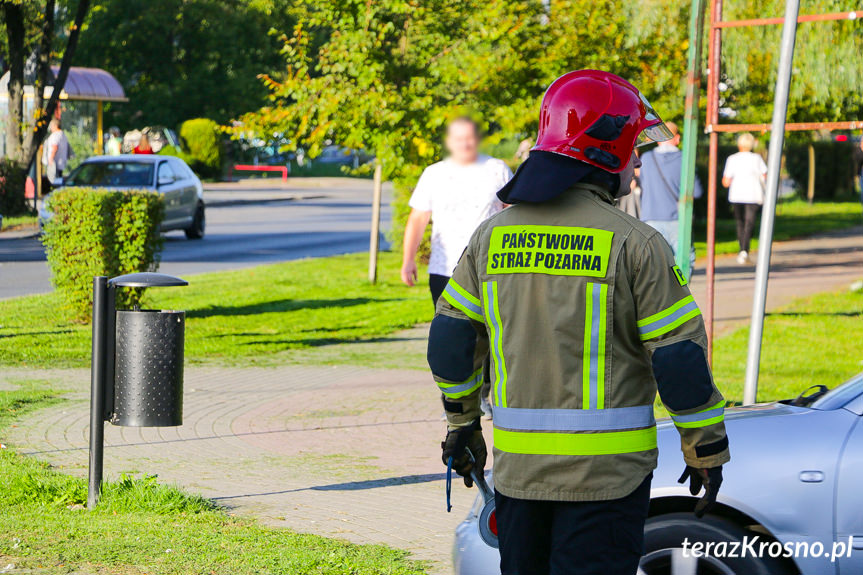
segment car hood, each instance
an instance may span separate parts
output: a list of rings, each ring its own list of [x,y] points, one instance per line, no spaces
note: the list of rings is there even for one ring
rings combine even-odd
[[[725,413],[725,423],[741,420],[746,420],[763,417],[783,415],[789,415],[809,410],[809,408],[794,406],[778,402],[769,402],[771,403],[756,404],[745,406],[741,406],[726,408]],[[674,429],[673,421],[669,418],[663,418],[656,423],[660,430],[665,430]]]

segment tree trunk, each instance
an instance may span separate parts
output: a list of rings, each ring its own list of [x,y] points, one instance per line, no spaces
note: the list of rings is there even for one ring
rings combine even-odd
[[[67,43],[57,76],[55,80],[52,93],[41,117],[50,119],[54,114],[59,102],[59,97],[65,84],[77,45],[83,23],[89,8],[90,0],[79,0],[74,21],[70,31]],[[24,155],[27,160],[27,168],[29,169],[35,159],[39,146],[44,138],[47,130],[48,122],[44,121],[35,126],[30,149],[26,150]]]
[[[9,81],[8,86],[9,106],[6,130],[6,156],[19,164],[24,162],[25,158],[22,152],[24,74],[24,65],[25,57],[24,53],[25,31],[24,19],[21,6],[13,3],[3,3],[3,7],[7,32],[9,64]]]
[[[37,53],[37,65],[34,84],[34,107],[35,113],[34,128],[38,127],[41,123],[50,121],[50,118],[43,114],[44,93],[50,74],[50,58],[53,44],[54,30],[55,0],[46,0],[43,24],[40,31],[40,40]],[[27,130],[23,145],[23,157],[29,158],[34,147],[35,129]],[[37,149],[40,144],[36,144]]]

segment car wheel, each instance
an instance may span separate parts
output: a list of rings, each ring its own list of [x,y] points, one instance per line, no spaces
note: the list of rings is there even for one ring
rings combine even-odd
[[[202,239],[205,234],[206,222],[205,209],[203,204],[199,204],[196,209],[192,224],[190,227],[185,230],[185,234],[188,239]]]
[[[739,548],[733,554],[732,543],[740,543],[746,535],[751,539],[759,534],[748,531],[729,521],[713,516],[696,519],[692,513],[675,513],[649,518],[645,526],[645,553],[640,562],[639,575],[789,575],[796,571],[779,559],[768,557],[739,556],[743,553]],[[717,544],[725,543],[723,556],[717,557],[714,552],[707,556],[702,545],[701,556],[696,557],[691,546],[694,542],[712,543],[711,548],[715,550]],[[689,542],[689,549],[684,554],[683,543],[686,538]],[[760,535],[760,540],[764,541],[766,536]]]

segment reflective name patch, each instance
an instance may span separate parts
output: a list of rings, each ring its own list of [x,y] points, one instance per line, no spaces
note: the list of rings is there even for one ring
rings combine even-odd
[[[487,273],[491,275],[517,273],[537,273],[553,275],[599,277],[605,277],[612,245],[613,231],[576,227],[527,225],[523,226],[496,226],[492,231],[488,254]]]

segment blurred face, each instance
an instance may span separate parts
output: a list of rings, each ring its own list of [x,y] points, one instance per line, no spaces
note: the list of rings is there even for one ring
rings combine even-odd
[[[479,153],[479,136],[475,127],[471,123],[463,121],[459,121],[451,124],[448,128],[445,142],[445,146],[450,158],[457,163],[462,164],[469,164],[476,161]]]
[[[627,165],[619,174],[620,182],[620,187],[615,197],[623,197],[631,192],[631,184],[635,174],[635,170],[640,168],[642,164],[637,155],[633,152]]]

